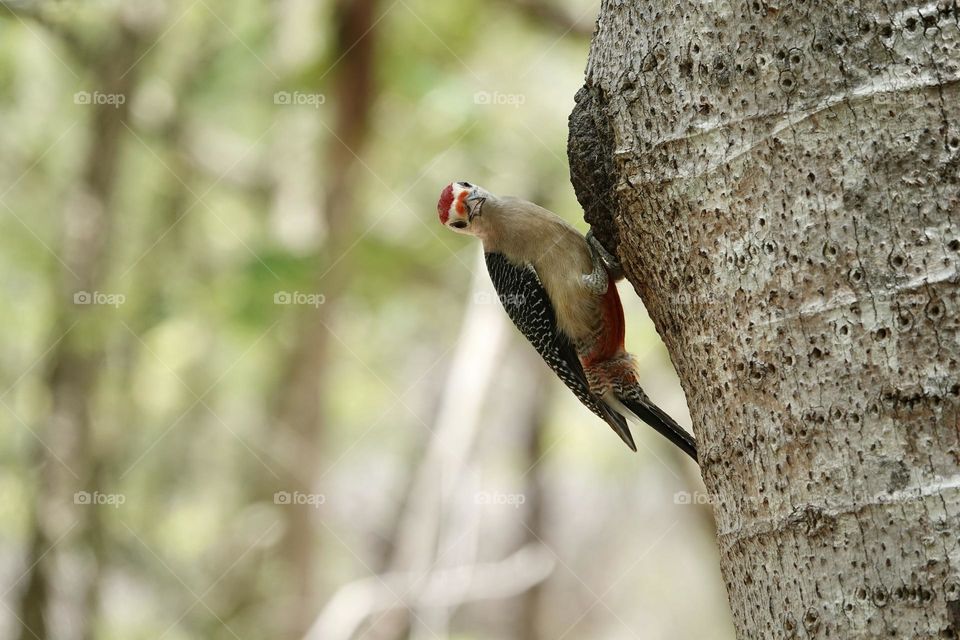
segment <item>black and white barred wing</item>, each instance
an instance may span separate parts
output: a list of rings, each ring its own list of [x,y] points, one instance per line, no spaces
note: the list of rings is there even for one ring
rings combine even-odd
[[[571,339],[558,328],[554,307],[533,265],[517,265],[509,261],[503,254],[493,252],[484,254],[489,274],[503,306],[511,320],[537,351],[548,365],[585,406],[607,422],[630,447],[636,449],[624,417],[614,411],[590,391],[586,376]]]

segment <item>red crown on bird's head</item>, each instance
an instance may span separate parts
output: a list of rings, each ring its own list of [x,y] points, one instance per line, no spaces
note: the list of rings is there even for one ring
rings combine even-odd
[[[451,182],[442,192],[438,204],[438,213],[441,224],[446,224],[450,217],[451,213],[456,213],[455,217],[462,218],[466,217],[467,212],[466,198],[471,194],[471,190],[475,187],[469,183],[465,182]]]
[[[450,208],[454,201],[453,188],[453,184],[451,183],[446,186],[441,193],[440,198],[437,205],[439,218],[442,224],[446,224],[449,217]]]

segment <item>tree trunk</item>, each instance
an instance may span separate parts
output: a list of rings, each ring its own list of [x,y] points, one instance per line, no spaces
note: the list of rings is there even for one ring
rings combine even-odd
[[[327,392],[331,345],[331,322],[336,316],[336,307],[351,278],[349,263],[345,260],[357,233],[354,213],[358,166],[369,131],[370,118],[374,102],[378,0],[337,0],[334,14],[335,56],[329,70],[333,77],[331,101],[335,110],[333,127],[324,126],[329,136],[322,212],[327,233],[324,249],[328,265],[319,272],[311,293],[323,295],[326,302],[317,308],[307,307],[299,310],[297,337],[281,387],[276,411],[278,422],[297,446],[284,466],[283,476],[278,483],[278,490],[308,494],[313,490],[324,425],[329,421]],[[290,572],[289,576],[295,595],[288,621],[290,635],[300,637],[308,629],[315,614],[317,597],[314,587],[317,567],[317,526],[312,509],[292,508],[285,510],[286,521],[285,536],[281,546]]]
[[[570,123],[570,174],[587,219],[607,248],[616,251],[672,355],[691,408],[705,484],[713,496],[723,574],[739,638],[956,638],[960,632],[960,447],[958,441],[960,299],[957,290],[960,237],[960,10],[952,1],[911,6],[903,2],[817,3],[808,0],[661,4],[604,0],[586,74]]]
[[[16,582],[24,584],[16,616],[20,624],[16,636],[22,640],[47,637],[92,638],[99,601],[101,565],[105,555],[103,523],[96,504],[78,501],[76,491],[91,493],[101,486],[99,453],[92,445],[95,423],[92,411],[109,332],[90,329],[110,311],[98,307],[93,298],[107,279],[115,210],[113,204],[130,101],[140,73],[135,67],[149,33],[138,31],[118,18],[114,36],[100,49],[90,52],[92,86],[101,94],[125,97],[121,103],[92,105],[89,140],[81,175],[64,208],[62,237],[57,257],[62,266],[53,307],[54,322],[49,352],[44,361],[49,410],[36,429],[26,425],[36,442],[32,456],[37,469],[37,494],[32,506],[26,570]],[[84,563],[83,575],[68,589],[58,582],[64,575],[62,567],[71,560]],[[71,608],[79,614],[64,636],[63,612]]]

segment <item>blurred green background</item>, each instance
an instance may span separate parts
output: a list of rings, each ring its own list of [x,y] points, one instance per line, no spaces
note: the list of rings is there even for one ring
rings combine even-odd
[[[599,3],[594,0],[277,0],[6,0],[0,10],[0,253],[4,315],[0,394],[0,585],[0,638],[76,639],[423,639],[732,638],[710,514],[695,467],[650,430],[635,429],[641,452],[633,454],[558,383],[508,323],[490,289],[477,243],[443,230],[434,205],[444,184],[459,178],[542,203],[586,230],[567,175],[566,123],[584,68]],[[628,317],[628,345],[641,361],[649,395],[687,426],[690,420],[668,357],[628,282],[620,286]]]

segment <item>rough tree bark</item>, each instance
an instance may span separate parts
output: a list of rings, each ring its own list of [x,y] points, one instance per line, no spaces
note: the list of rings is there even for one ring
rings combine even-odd
[[[714,501],[723,573],[739,638],[956,638],[960,632],[960,447],[958,443],[960,297],[957,291],[960,238],[960,10],[955,3],[774,1],[663,3],[604,0],[586,74],[570,123],[571,175],[578,197],[599,238],[619,255],[672,355],[687,396],[701,450],[702,473]]]

